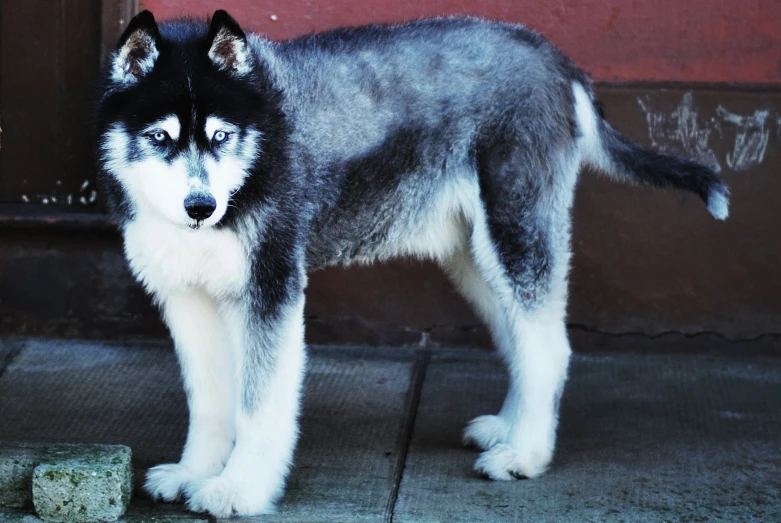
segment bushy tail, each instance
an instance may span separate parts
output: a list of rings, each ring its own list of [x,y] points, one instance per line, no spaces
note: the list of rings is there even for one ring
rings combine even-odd
[[[696,162],[656,152],[633,143],[621,135],[604,120],[599,115],[590,96],[580,84],[574,83],[577,119],[582,137],[584,159],[587,165],[616,179],[629,181],[652,187],[682,189],[697,193],[706,204],[709,211],[716,219],[723,220],[727,218],[729,205],[729,190],[717,174],[709,168]]]

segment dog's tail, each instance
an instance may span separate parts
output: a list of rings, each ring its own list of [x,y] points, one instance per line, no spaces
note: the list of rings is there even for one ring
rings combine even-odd
[[[573,85],[576,116],[581,137],[583,159],[587,165],[615,179],[634,182],[651,187],[683,189],[698,194],[706,204],[709,211],[716,219],[723,220],[727,218],[729,205],[729,190],[717,174],[709,168],[696,162],[656,152],[633,143],[621,135],[602,118],[586,88],[576,81]]]

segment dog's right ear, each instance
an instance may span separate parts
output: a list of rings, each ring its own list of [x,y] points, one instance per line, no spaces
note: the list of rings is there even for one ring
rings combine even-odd
[[[111,67],[111,81],[122,86],[129,86],[135,83],[153,69],[155,62],[159,55],[160,34],[155,19],[150,11],[146,10],[133,17],[120,39],[117,49],[113,55]]]

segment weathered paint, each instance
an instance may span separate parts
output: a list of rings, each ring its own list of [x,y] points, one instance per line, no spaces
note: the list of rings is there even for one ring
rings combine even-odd
[[[749,133],[724,118],[723,109],[749,119],[757,113],[780,114],[781,94],[769,92],[746,92],[722,90],[651,90],[639,89],[603,89],[598,93],[605,103],[608,119],[631,138],[646,144],[653,141],[645,111],[637,100],[642,99],[659,114],[675,115],[686,98],[699,126],[712,129],[702,148],[712,151],[731,190],[730,217],[725,223],[710,219],[698,198],[623,186],[585,172],[576,197],[574,227],[575,252],[572,275],[570,321],[589,327],[597,326],[609,332],[663,332],[671,329],[684,332],[713,331],[735,338],[748,338],[770,332],[781,333],[781,275],[777,269],[781,248],[777,230],[781,220],[776,201],[781,189],[781,139],[773,129],[759,161],[735,165],[736,151],[746,150],[746,159],[762,148],[744,149],[746,142],[762,142],[740,136]],[[669,140],[663,147],[686,155],[686,150]]]
[[[703,113],[695,104],[692,90],[683,93],[679,104],[672,111],[655,106],[653,100],[659,96],[652,94],[644,94],[638,97],[637,101],[645,116],[651,145],[656,148],[666,151],[686,155],[704,163],[720,173],[723,165],[733,171],[745,171],[760,164],[764,161],[771,135],[781,136],[781,117],[777,119],[770,109],[756,109],[744,114],[732,112],[720,104],[710,113]],[[773,126],[778,126],[776,133],[772,133]],[[724,152],[717,154],[715,149]]]
[[[669,152],[684,154],[689,157],[696,159],[709,166],[717,172],[721,172],[721,166],[715,154],[708,144],[712,131],[708,121],[704,121],[693,104],[693,96],[691,91],[684,93],[680,103],[671,112],[656,110],[652,102],[652,95],[643,95],[638,98],[638,104],[644,113],[648,127],[648,132],[652,147]]]
[[[730,112],[719,104],[716,112],[723,122],[736,127],[735,145],[732,151],[727,153],[726,161],[730,168],[736,171],[743,171],[762,162],[769,143],[770,129],[767,125],[770,114],[770,110],[757,110],[749,115],[741,115]]]
[[[204,18],[217,9],[226,9],[247,27],[263,32],[275,39],[287,38],[340,26],[403,21],[421,17],[449,14],[470,14],[522,23],[541,31],[600,81],[611,82],[659,81],[664,82],[730,82],[781,85],[781,3],[777,0],[659,0],[655,2],[639,2],[635,0],[556,0],[552,2],[533,0],[432,0],[424,2],[395,2],[356,0],[331,0],[320,2],[308,0],[141,0],[142,7],[153,11],[161,19],[186,15]]]

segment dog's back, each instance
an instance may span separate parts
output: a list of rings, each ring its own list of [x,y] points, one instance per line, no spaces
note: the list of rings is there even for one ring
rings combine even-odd
[[[587,82],[586,77],[541,36],[521,26],[472,18],[440,18],[393,26],[379,25],[333,31],[275,44],[256,38],[254,46],[262,58],[270,51],[274,56],[269,62],[287,96],[285,109],[295,119],[297,131],[321,160],[337,162],[365,154],[401,128],[417,128],[424,132],[445,133],[450,140],[474,139],[480,132],[490,132],[499,124],[510,130],[523,126],[541,141],[548,139],[551,133],[571,135],[572,111],[555,111],[573,103],[570,86],[572,80]],[[510,122],[516,115],[523,120]]]
[[[447,244],[460,234],[458,219],[472,220],[469,202],[470,181],[480,186],[483,200],[490,198],[493,186],[516,203],[498,213],[530,213],[534,198],[547,198],[546,192],[571,192],[575,182],[569,165],[589,165],[608,174],[650,185],[675,187],[697,191],[720,218],[726,213],[726,190],[713,173],[695,164],[641,149],[623,139],[600,117],[588,77],[543,37],[523,26],[472,18],[439,18],[398,25],[380,25],[338,30],[274,44],[257,37],[251,40],[285,94],[283,108],[293,123],[292,158],[306,164],[311,176],[306,182],[317,203],[307,262],[310,267],[403,255],[440,258],[452,252]],[[430,213],[451,217],[429,228]],[[549,212],[552,205],[545,203],[541,212]]]
[[[572,81],[589,83],[586,77],[541,36],[520,26],[471,18],[442,18],[395,26],[381,25],[339,30],[276,44],[257,38],[252,41],[259,57],[269,56],[270,71],[284,93],[283,109],[293,123],[293,159],[309,165],[311,177],[307,182],[318,203],[309,249],[308,266],[407,255],[441,258],[453,250],[446,243],[459,234],[458,219],[469,219],[476,194],[478,162],[492,162],[501,149],[513,150],[516,160],[532,168],[529,173],[518,171],[513,186],[550,185],[552,156],[573,147],[577,136]],[[451,216],[428,229],[429,214]]]

